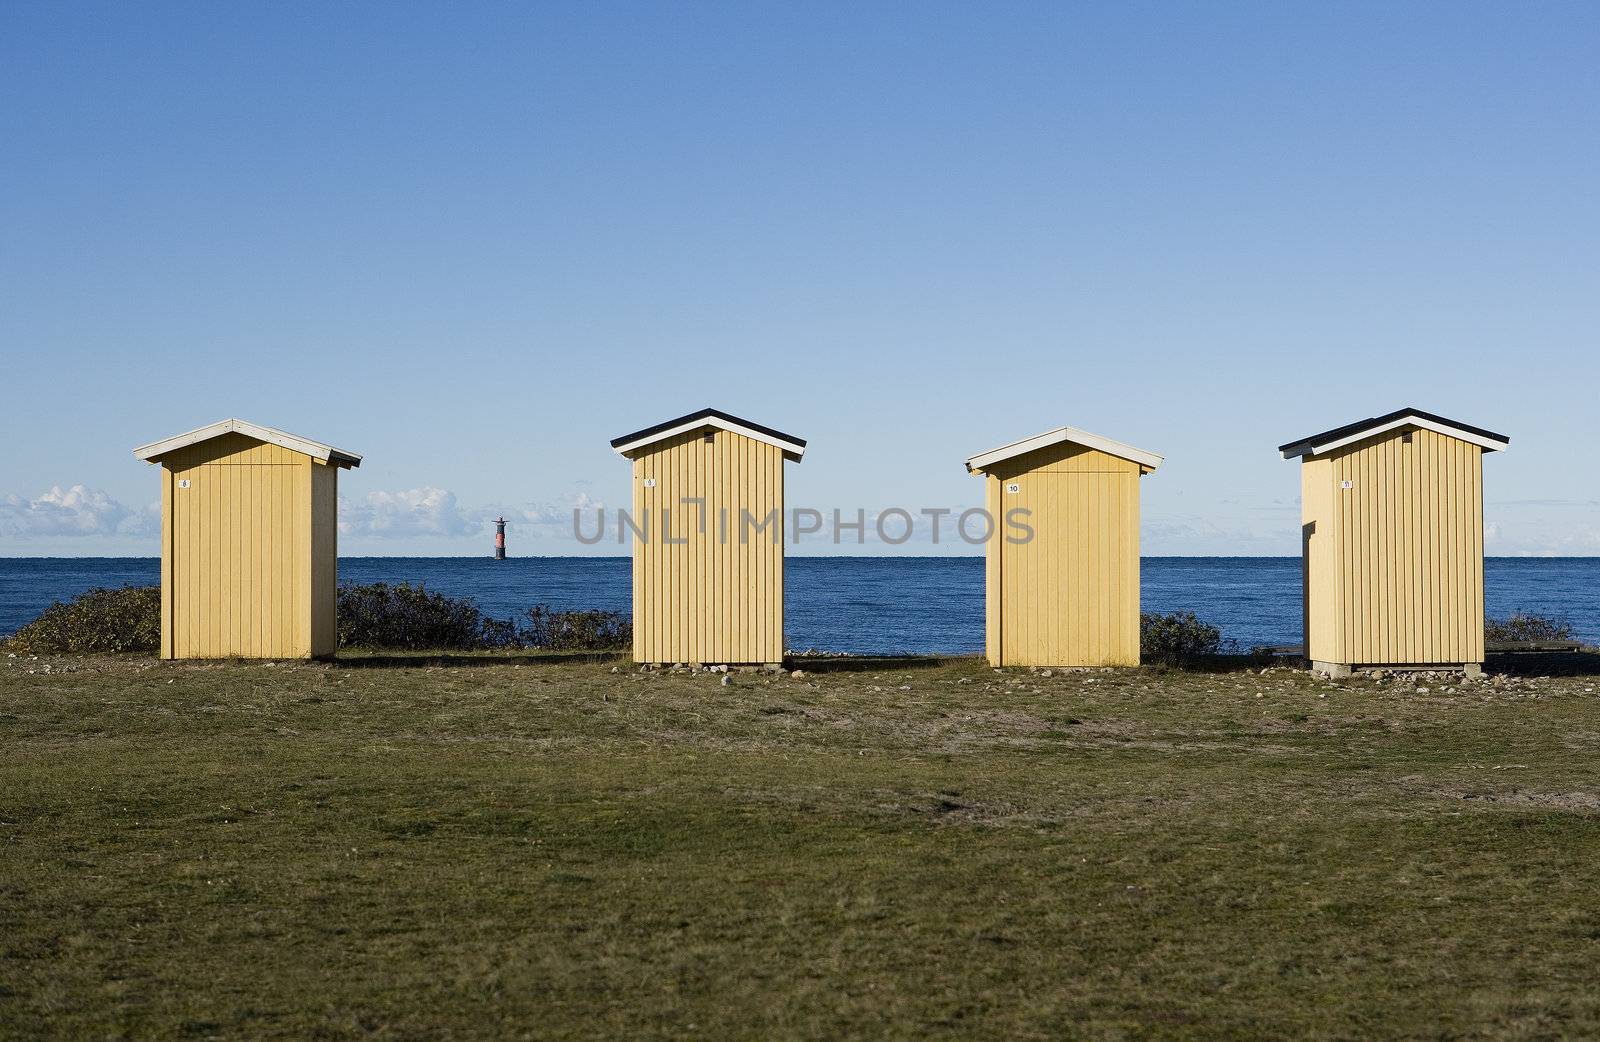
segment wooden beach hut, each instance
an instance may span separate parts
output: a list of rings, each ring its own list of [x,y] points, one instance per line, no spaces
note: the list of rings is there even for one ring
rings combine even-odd
[[[710,407],[612,440],[611,446],[633,464],[633,655],[640,663],[779,664],[784,657],[784,462],[802,460],[806,441]]]
[[[1137,666],[1140,660],[1139,593],[1140,478],[1160,466],[1162,456],[1071,427],[1063,427],[971,457],[966,463],[968,471],[984,475],[986,509],[991,521],[986,546],[986,650],[993,666]]]
[[[162,467],[162,622],[161,657],[169,659],[237,657],[258,658],[331,657],[336,651],[337,473],[359,465],[362,457],[309,439],[233,418],[136,448],[137,457]]]
[[[1460,668],[1472,674],[1481,671],[1484,643],[1482,455],[1508,446],[1508,437],[1408,407],[1279,446],[1284,459],[1301,459],[1305,654],[1312,667],[1341,676],[1364,667]]]

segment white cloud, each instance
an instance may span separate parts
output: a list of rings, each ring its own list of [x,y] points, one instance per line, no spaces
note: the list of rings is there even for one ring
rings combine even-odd
[[[573,537],[574,511],[581,511],[583,530],[587,533],[595,526],[597,513],[605,508],[603,502],[585,492],[580,491],[563,502],[524,503],[519,505],[490,505],[472,513],[486,531],[493,531],[487,524],[502,515],[507,521],[511,540],[515,545],[529,539],[541,542],[548,540],[562,541],[577,544]],[[607,513],[607,523],[614,528],[616,520]]]
[[[17,495],[8,495],[0,504],[0,533],[10,536],[80,537],[85,536],[143,536],[159,531],[160,519],[158,503],[142,508],[131,508],[114,499],[104,491],[77,484],[64,489],[57,485],[36,498],[26,499]]]
[[[1541,527],[1529,524],[1504,524],[1492,522],[1485,526],[1486,553],[1491,556],[1595,556],[1600,553],[1600,528],[1591,524],[1556,527]]]
[[[339,528],[341,535],[379,539],[442,537],[451,538],[492,534],[492,521],[503,515],[515,531],[541,538],[570,535],[574,508],[584,511],[586,520],[603,504],[582,491],[565,504],[551,502],[516,505],[500,504],[467,508],[460,505],[454,492],[444,489],[428,486],[399,491],[372,491],[360,500],[340,499]]]
[[[593,535],[602,501],[576,486],[545,500],[462,507],[453,492],[428,485],[404,490],[371,492],[360,498],[339,500],[339,530],[355,544],[388,550],[411,539],[417,552],[437,552],[442,547],[483,549],[491,545],[494,518],[503,514],[509,523],[513,551],[536,545],[541,553],[581,553],[590,550],[573,537],[573,510],[582,510],[583,533]],[[54,487],[32,498],[14,494],[0,497],[0,536],[7,552],[152,552],[160,529],[159,503],[130,507],[101,489],[75,484]],[[1180,511],[1151,509],[1144,516],[1142,550],[1147,555],[1299,555],[1299,525],[1295,519],[1271,516],[1279,504],[1199,518]],[[1486,551],[1494,556],[1600,555],[1600,513],[1588,500],[1521,502],[1496,504],[1485,526]],[[801,552],[859,552],[853,532],[842,533],[841,546],[835,549],[826,530],[806,538]],[[596,550],[616,553],[616,511],[605,508],[605,539]],[[941,542],[960,554],[977,551],[952,538],[952,516],[941,523]],[[918,514],[911,552],[925,552],[930,521]],[[866,512],[866,543],[880,546],[874,528],[875,512]],[[904,521],[891,518],[887,527],[898,534]],[[831,511],[824,511],[825,522],[831,525]]]
[[[530,503],[519,506],[493,506],[483,508],[482,515],[491,520],[498,516],[505,516],[509,521],[544,527],[557,526],[570,530],[574,510],[582,511],[586,519],[595,511],[603,508],[603,503],[585,492],[581,492],[565,503]]]
[[[493,532],[491,521],[502,513],[524,539],[571,541],[573,508],[582,509],[587,521],[601,502],[580,491],[567,501],[463,508],[451,490],[428,486],[402,490],[371,492],[360,498],[339,500],[339,530],[342,536],[372,541],[489,539]],[[104,491],[79,484],[66,487],[56,486],[33,498],[12,494],[0,498],[0,538],[30,547],[47,548],[60,540],[78,541],[84,537],[108,540],[119,537],[146,539],[160,535],[160,503],[134,508],[115,499]]]
[[[1576,501],[1548,502],[1491,505],[1490,511],[1494,516],[1485,523],[1485,547],[1488,554],[1499,556],[1592,556],[1600,552],[1600,512],[1593,507]]]
[[[478,530],[480,526],[462,512],[453,493],[447,490],[426,486],[402,491],[373,491],[358,501],[340,498],[339,507],[339,532],[344,535],[396,538],[423,536],[462,536]]]

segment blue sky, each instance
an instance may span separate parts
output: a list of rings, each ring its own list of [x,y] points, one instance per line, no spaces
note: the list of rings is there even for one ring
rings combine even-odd
[[[625,504],[629,472],[608,438],[710,404],[810,439],[806,462],[789,468],[789,502],[827,509],[964,506],[979,496],[961,461],[975,451],[1067,423],[1164,453],[1168,464],[1144,482],[1146,553],[1292,554],[1298,551],[1298,472],[1273,446],[1349,420],[1411,404],[1511,435],[1511,450],[1486,459],[1490,553],[1600,553],[1596,391],[1600,381],[1600,9],[1591,4],[901,4],[197,5],[8,3],[0,13],[0,328],[5,391],[0,417],[0,555],[154,553],[155,471],[130,456],[134,445],[235,414],[367,454],[342,483],[345,553],[485,553],[494,510],[509,512],[513,553],[587,553],[566,535],[573,503]],[[931,552],[919,543],[865,552]]]

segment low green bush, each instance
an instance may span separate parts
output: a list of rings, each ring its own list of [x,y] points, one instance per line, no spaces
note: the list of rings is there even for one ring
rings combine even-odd
[[[342,587],[339,594],[338,627],[340,646],[376,649],[442,650],[481,650],[527,648],[555,650],[614,650],[627,647],[632,640],[631,620],[620,613],[592,610],[558,611],[541,604],[529,609],[525,624],[484,615],[471,598],[451,597],[418,586],[378,584]]]
[[[471,598],[451,597],[427,590],[423,585],[377,583],[342,586],[338,592],[337,621],[338,645],[345,647],[377,649],[437,650],[476,650],[484,647],[484,616]]]
[[[1141,658],[1143,662],[1177,668],[1191,665],[1204,658],[1218,654],[1222,645],[1221,629],[1199,620],[1192,612],[1175,612],[1166,614],[1143,613],[1140,617]]]
[[[555,650],[618,650],[628,648],[632,642],[631,618],[619,613],[599,610],[556,611],[545,605],[537,605],[527,612],[528,622],[519,635],[520,642],[526,647]]]
[[[337,633],[339,646],[378,650],[483,650],[520,648],[609,651],[628,648],[632,639],[631,619],[620,613],[594,610],[558,611],[544,604],[529,609],[525,623],[485,616],[471,597],[453,597],[429,591],[422,585],[377,583],[342,586],[338,592]],[[63,654],[158,652],[161,633],[160,587],[126,587],[119,589],[94,589],[67,603],[57,602],[11,637],[0,641],[0,648],[12,653]]]
[[[1564,619],[1524,612],[1515,612],[1505,619],[1487,619],[1485,627],[1485,639],[1493,641],[1556,641],[1573,639],[1573,631],[1570,623]]]
[[[71,601],[55,603],[3,643],[5,650],[16,653],[61,654],[136,652],[159,651],[161,631],[161,600],[159,587],[94,588]]]

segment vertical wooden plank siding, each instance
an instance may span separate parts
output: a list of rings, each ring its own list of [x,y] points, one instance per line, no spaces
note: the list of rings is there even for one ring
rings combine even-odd
[[[1121,583],[1127,601],[1118,616],[1121,622],[1119,649],[1132,649],[1133,662],[1137,663],[1140,658],[1142,601],[1141,597],[1142,523],[1141,480],[1145,474],[1142,470],[1131,479],[1119,482],[1122,489],[1122,523],[1116,527],[1119,539],[1118,558],[1122,564]]]
[[[310,465],[312,514],[310,530],[311,550],[311,636],[309,653],[317,658],[335,655],[337,642],[336,620],[337,598],[337,467],[312,461]]]
[[[1457,664],[1483,661],[1483,562],[1482,449],[1470,443],[1426,429],[1388,432],[1302,464],[1302,522],[1314,527],[1305,547],[1307,655],[1314,660],[1353,665]]]
[[[1003,526],[1001,484],[999,479],[992,474],[985,474],[983,478],[985,487],[985,508],[992,523],[985,542],[985,644],[988,661],[993,666],[1000,666],[1004,659],[1004,628],[1001,624],[1002,617],[1003,589],[1002,550],[996,534]]]
[[[1137,665],[1139,661],[1139,464],[1069,442],[1003,461],[986,474],[986,504],[995,524],[986,547],[986,645],[988,660],[995,665]],[[1033,530],[1027,541],[1007,518],[1018,508],[1029,512],[1023,522]]]
[[[309,657],[311,640],[311,599],[309,594],[312,568],[310,538],[312,514],[310,490],[312,461],[309,457],[302,457],[294,463],[297,471],[290,486],[291,508],[290,534],[292,549],[290,565],[292,580],[292,608],[290,615],[293,628],[291,649],[295,657]]]
[[[335,648],[337,469],[290,449],[230,433],[163,456],[162,655],[169,658],[292,657],[333,654]]]
[[[173,566],[173,526],[172,505],[173,475],[170,467],[162,466],[161,471],[162,490],[161,495],[162,518],[161,523],[161,634],[160,657],[164,659],[173,659],[175,631],[173,613],[174,599]]]
[[[764,558],[772,574],[772,598],[776,608],[776,615],[769,618],[764,629],[769,657],[764,661],[781,663],[785,654],[784,632],[782,623],[785,592],[784,561],[784,531],[783,516],[785,499],[783,489],[785,459],[780,451],[768,454],[771,480],[769,496],[778,509],[775,534],[777,552]]]
[[[641,554],[635,552],[630,555],[631,602],[634,620],[632,654],[637,662],[640,658],[640,629],[637,623],[641,615],[640,606],[643,602],[646,587],[643,579],[645,566],[645,560]],[[636,459],[631,461],[632,471],[632,490],[630,500],[630,514],[636,524],[645,513],[648,493],[652,491],[646,488],[642,479],[644,472],[644,460]],[[618,533],[627,531],[624,521],[618,518]],[[601,514],[602,527],[601,536],[604,540],[603,518]]]
[[[1302,467],[1302,527],[1304,640],[1310,658],[1323,661],[1340,661],[1342,625],[1337,616],[1340,609],[1338,596],[1339,576],[1335,568],[1336,518],[1331,516],[1333,471],[1331,462],[1325,459],[1307,461]]]
[[[647,448],[633,459],[633,520],[642,533],[633,534],[634,659],[638,662],[751,664],[782,661],[783,653],[783,455],[780,449],[727,430],[684,434]],[[759,533],[741,523],[746,512],[766,528]]]

